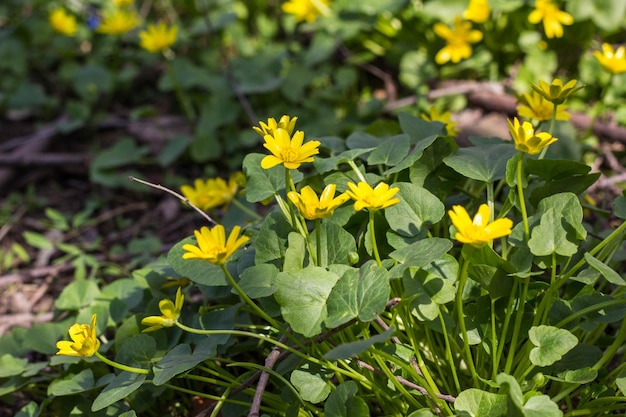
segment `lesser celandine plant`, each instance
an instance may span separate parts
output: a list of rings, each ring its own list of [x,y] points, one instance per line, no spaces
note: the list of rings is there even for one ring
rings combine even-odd
[[[169,251],[168,279],[186,279],[187,286],[137,315],[142,324],[123,342],[131,347],[113,361],[101,352],[107,340],[96,338],[96,314],[90,324],[74,324],[70,329],[71,341],[58,342],[59,355],[97,357],[120,371],[95,400],[91,410],[98,411],[125,397],[151,386],[205,399],[203,415],[230,415],[357,416],[380,415],[407,416],[558,416],[599,415],[626,408],[624,364],[621,353],[626,335],[625,280],[609,265],[624,237],[624,222],[603,238],[590,238],[583,226],[583,211],[578,196],[592,177],[581,163],[537,156],[558,139],[518,117],[509,122],[511,139],[473,138],[474,148],[457,148],[441,123],[399,114],[400,135],[378,139],[378,146],[363,147],[354,139],[343,149],[327,148],[323,139],[307,139],[292,116],[273,117],[255,127],[270,154],[249,154],[243,162],[248,202],[259,203],[273,196],[277,203],[262,219],[228,227],[220,224],[203,227]],[[548,99],[563,100],[574,90],[572,82],[538,83]],[[213,191],[200,180],[190,196],[199,203],[205,191],[211,201]],[[616,200],[616,214],[624,217],[625,200]],[[154,268],[146,279],[155,279],[163,273]]]
[[[626,368],[623,357],[626,334],[623,267],[626,200],[619,196],[611,213],[594,213],[607,219],[607,230],[591,232],[581,204],[582,196],[599,175],[558,148],[572,143],[555,122],[565,120],[568,101],[583,88],[577,80],[536,80],[515,116],[508,120],[508,138],[470,137],[470,147],[460,148],[453,138],[458,132],[450,113],[432,109],[420,118],[405,112],[364,132],[345,122],[346,138],[314,136],[308,128],[339,114],[309,105],[324,116],[268,114],[249,131],[260,151],[245,155],[242,169],[244,178],[190,178],[177,198],[196,207],[207,223],[173,246],[164,257],[109,284],[79,278],[65,289],[54,306],[62,313],[50,334],[64,334],[63,339],[33,332],[19,334],[25,340],[39,336],[52,343],[50,362],[32,363],[0,355],[0,392],[30,387],[33,375],[54,380],[45,390],[46,400],[27,415],[165,415],[230,416],[487,416],[587,416],[623,414],[626,409]],[[204,67],[225,65],[234,51],[264,44],[239,40],[244,25],[220,33],[230,20],[242,17],[247,1],[219,16],[196,16],[210,26],[192,25],[184,35],[232,41],[222,55],[210,50],[198,61],[176,56],[194,45],[176,46],[177,26],[157,22],[137,31],[140,20],[132,0],[108,2],[99,31],[150,58],[175,62],[189,78],[167,78],[190,122],[195,122],[197,105],[204,130],[229,136],[234,97],[243,94],[265,92],[278,80],[255,61],[229,62],[243,88],[223,89],[227,76]],[[519,38],[489,21],[490,16],[504,16],[549,38],[565,37],[574,20],[558,1],[507,3],[471,0],[463,14],[427,27],[426,40],[403,73],[445,66],[440,75],[455,65],[477,72],[496,35],[506,38],[492,53],[507,58]],[[336,40],[351,48],[361,22],[339,22],[379,3],[292,0],[272,6],[303,32],[275,30],[283,36],[303,33],[314,48],[304,59],[287,62],[320,84],[303,84],[301,89],[314,95],[322,84],[343,101],[345,90],[331,89],[333,80],[351,79],[350,71],[319,79]],[[376,8],[368,15],[381,33],[396,33],[404,45],[398,22]],[[603,48],[596,67],[619,74],[623,50]],[[273,102],[272,110],[308,100],[287,82],[280,86],[291,99]],[[261,34],[274,32],[273,21],[250,12]],[[420,23],[438,21],[425,9],[403,11]],[[70,17],[56,16],[63,42],[73,30]],[[239,190],[245,184],[245,202],[259,213],[238,212]],[[279,47],[281,66],[284,50],[296,55],[296,48]],[[328,34],[307,32],[327,24]],[[334,3],[347,9],[335,14]],[[263,55],[260,47],[248,53]]]

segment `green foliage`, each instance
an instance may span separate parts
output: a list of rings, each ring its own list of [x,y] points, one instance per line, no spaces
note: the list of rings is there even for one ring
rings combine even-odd
[[[536,126],[560,138],[547,152],[524,156],[507,138],[469,137],[469,146],[460,147],[454,139],[454,120],[428,120],[414,115],[433,109],[459,112],[469,105],[466,96],[430,91],[430,87],[447,80],[507,81],[521,93],[530,91],[529,82],[546,81],[555,73],[563,80],[578,78],[587,87],[566,100],[573,110],[598,101],[593,116],[618,105],[623,75],[607,76],[599,63],[588,60],[599,39],[615,39],[625,29],[623,0],[561,3],[574,20],[562,37],[548,38],[543,26],[527,20],[534,7],[525,1],[492,1],[489,20],[471,25],[482,33],[466,60],[437,64],[436,54],[449,44],[435,24],[448,25],[467,8],[467,1],[334,1],[311,21],[300,22],[277,3],[218,1],[154,4],[145,11],[146,22],[178,22],[178,42],[156,56],[140,48],[136,31],[113,37],[87,28],[82,19],[91,12],[78,4],[12,1],[0,7],[3,25],[0,34],[0,107],[5,113],[33,115],[42,120],[66,116],[58,131],[77,134],[116,125],[105,117],[119,107],[130,109],[132,122],[156,121],[172,112],[181,121],[183,132],[165,133],[164,143],[147,145],[139,131],[95,143],[88,176],[96,187],[140,189],[128,176],[210,163],[205,172],[242,170],[247,183],[211,215],[230,229],[238,223],[245,240],[233,250],[234,239],[185,237],[163,254],[161,242],[151,235],[137,236],[124,247],[139,270],[105,274],[109,265],[94,254],[102,239],[80,240],[81,230],[95,223],[93,206],[72,216],[48,206],[42,210],[44,231],[24,231],[24,243],[1,248],[2,268],[31,262],[31,250],[59,255],[57,261],[71,263],[75,277],[54,301],[54,320],[0,336],[0,400],[31,399],[16,415],[189,415],[204,403],[211,415],[240,416],[252,411],[264,415],[345,417],[350,416],[573,416],[577,407],[589,416],[626,411],[623,347],[626,336],[623,266],[626,199],[618,196],[611,211],[591,206],[587,194],[600,175],[578,159],[587,158],[589,135],[567,121]],[[322,143],[318,153],[296,169],[262,168],[261,139],[249,126],[285,114],[298,117],[298,129]],[[287,195],[309,185],[318,193],[331,183],[343,194],[351,181],[391,185],[392,195],[356,196],[367,208],[358,212],[347,201],[329,217],[306,221]],[[81,330],[73,344],[81,345],[95,333],[101,346],[94,357],[59,356],[55,345],[75,322]],[[50,7],[63,6],[82,23],[77,33],[67,37],[52,31],[47,20]],[[266,144],[269,151],[285,160],[298,153],[301,144]],[[472,221],[454,222],[453,206],[462,206]],[[185,245],[196,246],[201,259],[183,259]],[[84,330],[93,314],[98,318],[95,329]],[[485,206],[490,218],[473,216]],[[416,103],[400,108],[404,95]],[[384,209],[375,204],[399,199]]]

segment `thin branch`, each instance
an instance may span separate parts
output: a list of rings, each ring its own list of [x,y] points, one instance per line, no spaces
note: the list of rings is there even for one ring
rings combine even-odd
[[[426,389],[400,376],[395,376],[396,380],[405,386],[418,391],[424,395],[428,396],[428,393]],[[382,376],[386,376],[384,372],[366,363],[361,360],[356,360],[359,367],[363,368]],[[436,393],[436,397],[448,402],[453,402],[457,399],[450,395]]]
[[[269,373],[265,369],[272,370],[280,356],[280,352],[278,346],[274,346],[267,358],[265,362],[265,367],[260,376],[259,381],[248,416],[249,417],[258,417],[260,414],[260,408],[263,395],[266,386],[269,379]],[[279,340],[283,344],[287,339],[284,334]]]
[[[129,180],[141,183],[143,184],[159,190],[164,191],[178,198],[180,201],[196,210],[198,213],[212,224],[214,225],[218,224],[210,216],[193,204],[190,200],[178,193],[170,189],[159,184],[155,184],[132,176],[128,176]]]

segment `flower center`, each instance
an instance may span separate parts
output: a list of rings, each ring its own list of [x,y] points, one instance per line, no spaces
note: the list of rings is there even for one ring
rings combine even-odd
[[[287,148],[281,150],[281,159],[284,161],[289,162],[293,162],[297,160],[298,158],[298,151],[291,147],[287,147]]]

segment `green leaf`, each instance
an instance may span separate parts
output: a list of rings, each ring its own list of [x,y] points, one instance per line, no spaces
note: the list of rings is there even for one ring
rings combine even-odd
[[[400,126],[403,132],[409,135],[412,144],[415,144],[422,140],[435,136],[444,135],[445,124],[438,122],[429,122],[408,113],[403,112],[398,114],[398,118]]]
[[[397,278],[401,277],[405,269],[412,267],[425,267],[432,262],[440,258],[453,247],[451,240],[440,238],[428,238],[416,242],[403,248],[391,252],[389,256],[401,264],[393,267],[390,272],[390,278]]]
[[[254,245],[255,251],[255,264],[259,265],[265,263],[281,260],[285,255],[287,246],[288,236],[291,232],[292,228],[281,211],[275,211],[267,215],[264,220]]]
[[[321,258],[318,262],[320,266],[326,266],[334,264],[349,264],[349,257],[350,253],[356,251],[356,243],[354,237],[341,226],[332,222],[328,221],[321,223],[320,230]],[[313,248],[317,252],[317,239],[313,239]],[[310,236],[314,236],[313,232]]]
[[[237,83],[238,89],[241,93],[247,94],[258,93],[265,93],[273,91],[279,88],[282,81],[280,73],[281,67],[281,61],[285,58],[282,53],[274,53],[262,52],[270,49],[265,48],[250,56],[238,55],[230,60],[230,70]]]
[[[174,377],[193,368],[200,363],[216,356],[218,342],[218,338],[214,337],[208,337],[200,342],[195,348],[192,354],[191,346],[187,344],[179,344],[165,354],[162,359],[154,365],[153,369],[154,373],[154,377],[153,381],[154,385],[159,386],[167,382]]]
[[[93,371],[90,369],[85,369],[77,374],[71,374],[61,379],[56,379],[51,382],[48,388],[48,395],[58,396],[73,395],[93,389],[95,385],[94,380]]]
[[[277,290],[274,296],[280,305],[283,317],[295,331],[307,337],[314,336],[321,333],[321,324],[327,317],[327,301],[332,289],[340,277],[319,267],[308,267],[299,271],[293,272],[279,272],[276,282]]]
[[[507,409],[507,396],[505,395],[492,393],[473,388],[471,388],[461,392],[457,397],[454,405],[456,411],[465,411],[472,417],[500,417],[506,415]]]
[[[622,196],[620,196],[615,199],[614,204],[614,215],[619,218],[624,219],[626,219],[626,197]]]
[[[541,215],[540,224],[533,228],[531,233],[531,237],[528,243],[528,247],[535,256],[547,256],[555,253],[564,256],[570,256],[576,253],[577,249],[576,245],[567,239],[567,232],[561,223],[562,217],[561,213],[557,214],[554,209],[550,208]]]
[[[376,147],[369,156],[367,161],[369,165],[383,165],[391,167],[397,165],[407,154],[410,148],[409,137],[405,133],[400,135],[394,136],[387,139]]]
[[[28,359],[20,359],[16,358],[10,354],[7,353],[0,356],[0,378],[5,378],[10,376],[19,375],[23,373],[24,369],[28,362]]]
[[[120,168],[137,162],[150,151],[147,147],[138,147],[133,139],[126,137],[116,141],[114,145],[110,148],[99,152],[92,162],[89,167],[89,175],[91,180],[98,184],[113,187],[123,185],[127,187],[133,187],[137,189],[143,189],[145,186],[128,180],[128,175],[132,174],[137,175],[130,171],[123,173],[120,172]]]
[[[533,190],[529,197],[529,201],[536,206],[541,201],[547,197],[560,193],[568,192],[579,195],[585,192],[600,177],[600,173],[591,173],[593,174],[581,175],[575,175],[547,182],[544,186],[539,187]]]
[[[76,310],[89,305],[100,295],[100,290],[95,282],[91,280],[77,280],[65,287],[55,302],[55,307],[61,310]]]
[[[114,84],[112,73],[104,67],[93,63],[89,63],[77,69],[72,78],[74,91],[84,100],[94,102],[101,94],[110,92]]]
[[[324,417],[369,417],[370,415],[367,405],[364,401],[356,396],[358,389],[357,384],[353,381],[348,381],[340,384],[330,395],[324,405]]]
[[[524,405],[523,412],[524,417],[562,417],[563,413],[557,404],[552,401],[548,395],[537,395],[529,398]]]
[[[538,159],[528,159],[526,162],[526,170],[527,174],[538,176],[549,181],[557,179],[568,178],[575,175],[585,175],[592,169],[587,165],[580,162],[570,160]]]
[[[390,339],[395,331],[395,327],[392,326],[384,332],[371,337],[367,339],[346,343],[338,346],[332,349],[324,355],[324,358],[330,360],[342,360],[351,358],[364,352],[376,343],[383,343]]]
[[[142,386],[148,375],[128,372],[123,372],[115,376],[115,377],[95,399],[90,410],[94,412],[103,409],[128,396]]]
[[[42,411],[38,405],[33,400],[26,405],[20,409],[20,411],[13,417],[39,417]]]
[[[574,194],[566,192],[549,196],[540,201],[537,207],[537,213],[542,214],[551,208],[561,217],[561,222],[568,232],[568,239],[573,242],[577,239],[582,240],[586,238],[587,233],[582,223],[583,217],[583,210],[578,198]]]
[[[464,176],[476,180],[486,182],[494,182],[505,178],[506,174],[506,166],[509,159],[517,152],[514,146],[504,143],[499,144],[485,145],[472,147],[460,148],[454,153],[443,160],[445,164]]]
[[[395,232],[406,237],[424,237],[428,232],[427,225],[436,223],[442,219],[445,213],[445,208],[440,199],[424,188],[410,183],[397,182],[392,185],[400,189],[396,196],[400,198],[400,202],[386,209],[384,213],[391,229]]]
[[[372,148],[357,149],[353,149],[344,151],[337,155],[326,158],[316,157],[313,162],[314,167],[318,173],[323,174],[334,169],[339,165],[343,163],[347,163],[354,160],[360,156],[371,151],[376,148],[370,147]]]
[[[583,21],[590,18],[598,27],[605,31],[610,32],[614,31],[623,26],[623,17],[626,13],[626,0],[596,0],[592,2],[568,2],[567,7],[567,11],[571,13],[576,21]]]
[[[546,376],[546,378],[553,380],[567,383],[586,384],[591,382],[597,378],[598,374],[596,370],[591,367],[584,367],[578,369],[568,370],[560,373],[555,377],[550,376]]]
[[[176,272],[182,277],[186,277],[199,284],[210,286],[223,286],[227,285],[225,277],[221,267],[204,260],[194,259],[183,259],[182,255],[186,252],[181,247],[186,244],[198,245],[194,237],[188,237],[179,242],[170,249],[167,256],[167,261]]]
[[[387,270],[376,265],[375,261],[369,261],[357,269],[350,269],[345,272],[332,290],[328,299],[328,316],[324,323],[329,328],[334,328],[356,317],[363,322],[374,320],[384,309],[389,297],[390,287]]]
[[[331,391],[331,385],[324,380],[319,374],[314,374],[296,369],[291,373],[290,381],[297,389],[302,399],[315,404],[322,402],[327,398]]]
[[[142,301],[145,288],[134,279],[118,279],[102,288],[101,297],[99,298],[118,299],[124,302],[129,310],[139,305]]]
[[[38,249],[49,250],[54,249],[54,243],[48,238],[42,234],[29,231],[24,231],[23,236],[27,244]]]
[[[250,153],[244,158],[243,165],[243,171],[247,178],[246,191],[246,198],[248,202],[257,202],[262,201],[272,196],[279,191],[285,189],[285,168],[281,165],[268,169],[261,168],[261,160],[266,156],[262,154]],[[299,171],[293,169],[291,173],[294,183],[298,182],[303,178],[303,174]]]
[[[238,283],[243,292],[247,294],[252,299],[260,298],[269,296],[275,293],[276,289],[276,280],[279,270],[274,265],[268,264],[261,264],[259,265],[251,266],[243,271],[240,276],[240,280]]]
[[[548,366],[558,361],[568,352],[578,344],[578,338],[566,330],[551,326],[542,325],[531,327],[528,333],[530,340],[535,347],[530,351],[529,358],[534,365],[539,366]]]
[[[288,245],[285,252],[285,256],[283,266],[283,272],[296,272],[302,269],[306,252],[306,240],[300,233],[292,232],[288,236]]]
[[[595,258],[589,253],[585,253],[584,256],[585,259],[590,266],[601,274],[606,280],[612,284],[620,286],[625,286],[626,282],[617,272],[607,265]]]
[[[444,255],[443,259],[439,259],[422,268],[410,268],[404,272],[402,281],[404,288],[403,300],[407,300],[409,302],[411,314],[421,321],[431,321],[436,319],[439,314],[439,305],[445,304],[453,300],[456,295],[456,290],[454,284],[457,274],[458,268],[458,264],[455,258],[449,255]]]
[[[144,334],[138,334],[131,337],[124,342],[116,356],[116,361],[130,366],[143,368],[144,369],[150,369],[156,352],[156,343],[154,338]]]

